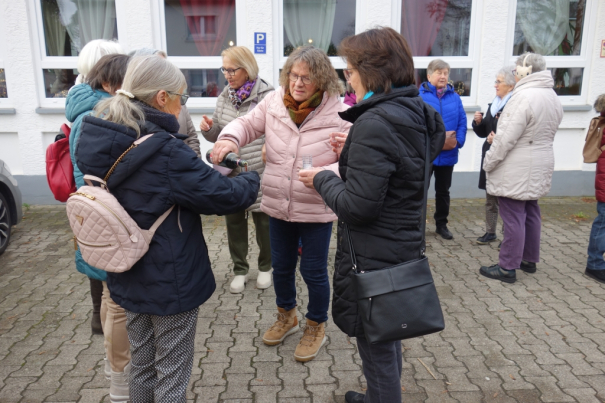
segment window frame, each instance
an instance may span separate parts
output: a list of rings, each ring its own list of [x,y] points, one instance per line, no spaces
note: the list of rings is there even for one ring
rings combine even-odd
[[[588,97],[591,66],[591,62],[593,39],[595,36],[598,1],[592,0],[586,0],[586,6],[580,56],[544,56],[546,62],[547,68],[583,68],[582,84],[579,95],[559,95],[558,97],[563,106],[586,105]],[[515,65],[518,56],[513,55],[517,5],[518,0],[510,0],[509,5],[509,15],[505,48],[505,58],[511,65]]]
[[[40,0],[27,0],[30,25],[32,37],[32,47],[34,59],[33,64],[36,71],[36,83],[38,95],[39,106],[42,108],[65,108],[65,98],[47,98],[45,88],[43,70],[50,69],[77,69],[78,56],[47,56],[42,13],[42,9]],[[125,50],[128,42],[126,33],[127,31],[127,15],[124,5],[124,0],[115,0],[116,13],[118,37],[118,41]]]
[[[273,0],[273,15],[275,16],[273,25],[274,35],[274,48],[273,57],[274,65],[273,78],[276,89],[279,85],[279,81],[280,71],[284,65],[288,57],[283,55],[284,41],[284,11],[283,0]],[[365,19],[363,10],[369,0],[356,0],[355,7],[356,7],[355,18],[355,35],[363,32],[365,25]],[[345,69],[347,66],[343,59],[337,56],[328,57],[336,70]]]
[[[164,51],[168,54],[168,59],[180,69],[191,69],[195,70],[208,69],[219,69],[222,65],[222,60],[221,56],[169,56],[167,48],[167,34],[165,18],[165,4],[164,0],[155,0],[152,4],[152,11],[156,16],[155,21],[158,27],[154,36],[155,47]],[[246,29],[247,25],[246,20],[246,0],[235,0],[236,28],[236,42],[235,46],[246,46]],[[187,108],[215,108],[218,97],[190,97],[187,103]]]
[[[471,11],[469,34],[469,47],[468,56],[413,56],[415,69],[426,69],[431,61],[437,58],[444,60],[449,64],[451,69],[472,69],[471,78],[471,88],[469,96],[460,96],[463,105],[468,107],[477,105],[478,90],[480,70],[480,61],[481,31],[482,25],[479,17],[483,15],[483,1],[479,0],[472,0]],[[392,3],[392,18],[391,25],[397,32],[401,32],[402,4],[402,0],[394,0]]]

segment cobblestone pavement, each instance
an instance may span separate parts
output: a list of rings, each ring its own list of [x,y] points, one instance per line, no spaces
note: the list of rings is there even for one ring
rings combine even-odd
[[[478,275],[479,265],[497,262],[497,242],[487,246],[474,245],[474,239],[483,234],[483,200],[453,200],[450,228],[456,237],[448,242],[436,237],[429,224],[428,253],[446,319],[446,329],[440,334],[404,341],[403,385],[405,402],[605,402],[605,287],[583,276],[590,224],[597,208],[592,198],[543,199],[542,260],[534,276],[519,271],[517,284],[504,284]],[[28,209],[23,223],[15,228],[13,241],[0,260],[0,402],[108,402],[108,381],[104,380],[102,336],[90,336],[91,305],[88,279],[75,271],[70,230],[62,207],[35,206]],[[222,217],[204,217],[203,222],[218,285],[216,293],[200,308],[193,371],[188,391],[190,402],[344,402],[344,393],[349,390],[363,391],[365,385],[354,341],[346,338],[330,320],[326,329],[329,340],[316,359],[303,365],[294,361],[293,353],[301,333],[289,337],[282,346],[270,347],[263,345],[261,335],[274,320],[274,290],[255,290],[256,269],[243,295],[233,295],[228,292],[231,265]],[[298,279],[299,305],[304,313],[308,296],[299,275]],[[257,258],[257,248],[252,240],[251,262]],[[332,267],[335,243],[333,239],[330,261]]]

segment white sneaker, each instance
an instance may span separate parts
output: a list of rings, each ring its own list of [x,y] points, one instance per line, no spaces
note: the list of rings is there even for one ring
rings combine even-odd
[[[110,399],[111,403],[124,403],[130,401],[129,390],[129,385],[130,361],[125,367],[123,372],[117,372],[111,371]]]
[[[266,272],[259,272],[257,279],[256,287],[259,289],[265,289],[269,288],[272,284],[272,273],[272,269]]]
[[[104,359],[104,374],[106,379],[109,380],[111,379],[111,367],[110,363],[107,358],[106,356]]]
[[[243,292],[245,288],[245,285],[248,279],[248,275],[236,275],[232,281],[230,285],[230,292],[235,294]]]

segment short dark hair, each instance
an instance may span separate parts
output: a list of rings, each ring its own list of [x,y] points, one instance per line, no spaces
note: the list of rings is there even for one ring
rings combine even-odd
[[[389,27],[378,27],[353,36],[347,37],[342,41],[337,53],[358,71],[362,83],[366,90],[376,93],[388,93],[392,87],[398,87],[407,86],[414,83],[414,64],[411,50],[406,40],[400,33]]]
[[[101,57],[86,76],[86,82],[95,90],[103,90],[103,83],[108,84],[113,91],[121,87],[127,68],[130,56],[119,54],[112,54]]]

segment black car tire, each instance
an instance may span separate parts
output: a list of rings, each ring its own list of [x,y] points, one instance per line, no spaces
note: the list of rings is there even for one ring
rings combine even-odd
[[[6,199],[2,193],[0,193],[0,255],[4,253],[4,252],[8,246],[10,240],[12,219],[10,213],[10,207],[8,204]]]

